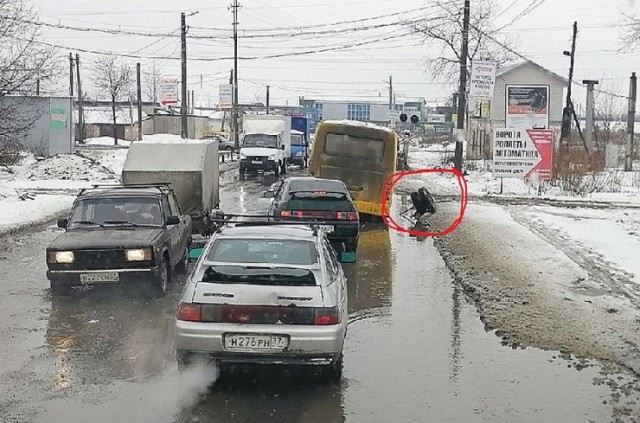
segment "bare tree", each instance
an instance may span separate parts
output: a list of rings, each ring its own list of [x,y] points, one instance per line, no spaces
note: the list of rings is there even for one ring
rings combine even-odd
[[[264,101],[265,95],[263,91],[259,89],[256,89],[253,94],[253,98],[255,103],[258,104],[262,104]]]
[[[101,56],[95,63],[93,71],[93,81],[96,89],[100,92],[107,93],[111,102],[113,125],[113,135],[115,144],[118,145],[116,102],[126,95],[130,94],[133,77],[132,66],[128,63],[120,61],[116,56]]]
[[[42,84],[54,81],[59,73],[59,63],[57,62],[54,49],[43,44],[39,26],[33,23],[37,16],[25,0],[0,0],[0,157],[14,150],[34,123],[45,111],[37,109],[35,103],[19,96],[35,94],[38,81]]]
[[[426,58],[427,67],[434,79],[452,83],[457,80],[460,69],[461,49],[463,29],[463,5],[462,1],[436,0],[433,4],[433,13],[436,18],[429,17],[422,22],[412,25],[412,29],[424,36],[426,44],[434,48],[434,53]],[[484,59],[491,60],[501,65],[514,60],[516,56],[509,51],[511,45],[515,44],[515,38],[503,37],[498,34],[498,30],[494,25],[497,9],[495,0],[481,0],[473,2],[473,10],[470,16],[469,45],[467,61],[469,65],[474,59]]]
[[[620,48],[620,52],[624,52],[635,51],[640,45],[640,18],[634,15],[625,14],[621,25],[624,29],[619,38]]]
[[[599,90],[594,93],[594,121],[595,119],[594,131],[598,149],[606,148],[606,144],[616,144],[624,142],[626,135],[624,122],[626,118],[625,111],[626,104],[622,94],[623,90],[621,84],[604,79],[604,82],[600,86]],[[619,94],[617,96],[611,94]]]
[[[143,88],[144,92],[143,94],[146,99],[155,103],[158,103],[158,92],[159,82],[161,75],[162,70],[157,68],[154,62],[150,70],[143,72]]]

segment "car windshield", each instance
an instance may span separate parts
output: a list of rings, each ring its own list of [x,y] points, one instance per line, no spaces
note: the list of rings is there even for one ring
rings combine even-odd
[[[291,144],[295,146],[303,146],[304,144],[302,135],[294,134],[292,135],[291,136]]]
[[[217,265],[208,267],[204,272],[202,282],[229,284],[273,285],[278,286],[316,286],[316,280],[312,272],[306,269],[301,269],[281,267],[272,268],[255,266],[245,266]]]
[[[255,134],[249,134],[244,136],[243,145],[245,147],[253,147],[274,148],[278,148],[277,141],[277,135]]]
[[[77,202],[72,211],[70,222],[70,227],[83,227],[97,225],[143,225],[160,226],[163,224],[159,200],[153,197],[130,197],[92,198],[82,199]]]
[[[244,239],[219,239],[215,241],[207,257],[208,261],[216,262],[237,263],[264,263],[298,265],[312,265],[318,262],[318,254],[313,242],[309,241],[288,240],[280,239]]]

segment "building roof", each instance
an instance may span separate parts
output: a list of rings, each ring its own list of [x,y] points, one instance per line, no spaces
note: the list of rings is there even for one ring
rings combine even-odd
[[[568,80],[565,78],[549,70],[542,66],[537,63],[530,60],[526,60],[521,62],[501,67],[497,69],[496,73],[496,77],[500,77],[510,73],[526,65],[531,65],[540,69],[552,77],[565,84],[568,84]]]

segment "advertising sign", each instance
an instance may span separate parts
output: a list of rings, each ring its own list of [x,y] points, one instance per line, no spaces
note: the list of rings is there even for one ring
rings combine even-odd
[[[65,109],[57,108],[53,108],[50,113],[51,113],[50,127],[53,129],[63,129],[67,127],[67,112]]]
[[[554,134],[552,130],[540,129],[523,129],[506,128],[494,130],[493,164],[492,171],[495,178],[516,177],[528,179],[550,180],[552,176],[553,150],[553,144]]]
[[[164,76],[159,79],[159,103],[164,107],[178,104],[178,77],[172,76]]]
[[[481,98],[492,99],[494,94],[494,90],[496,74],[496,65],[491,62],[480,61],[476,62],[474,61],[471,66],[470,86],[469,91],[469,97],[474,98]]]
[[[233,84],[219,84],[219,102],[218,106],[221,108],[231,108],[233,105]]]
[[[549,86],[526,86],[506,85],[506,126],[509,128],[530,129],[547,129],[549,126]]]

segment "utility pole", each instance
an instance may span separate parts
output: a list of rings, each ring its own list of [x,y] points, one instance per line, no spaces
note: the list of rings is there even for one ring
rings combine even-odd
[[[460,58],[460,80],[458,101],[457,118],[456,145],[454,159],[454,165],[457,170],[462,171],[462,161],[464,136],[465,120],[466,98],[467,72],[467,64],[469,37],[470,15],[470,0],[465,0],[464,7],[463,29],[462,40],[462,48]]]
[[[393,85],[392,76],[389,76],[389,110],[393,110],[394,101],[393,90]]]
[[[153,103],[156,104],[158,103],[157,96],[157,90],[158,80],[156,70],[156,65],[154,60],[153,65],[153,69],[152,80],[153,88],[152,86],[153,92]]]
[[[70,69],[70,97],[74,98],[74,61],[72,53],[69,53]]]
[[[588,151],[595,151],[595,145],[593,141],[594,125],[594,87],[600,82],[595,80],[583,80],[583,84],[587,85],[586,115],[585,142],[586,146],[588,146]]]
[[[203,81],[203,76],[201,73],[200,78],[200,98],[201,108],[204,104],[204,98]]]
[[[568,145],[571,135],[571,122],[573,111],[571,96],[572,90],[572,84],[574,69],[575,55],[577,31],[577,22],[574,22],[573,26],[572,43],[571,52],[564,51],[563,54],[570,57],[570,62],[569,77],[567,91],[566,104],[563,110],[561,137],[561,141],[562,147],[568,149]]]
[[[268,84],[266,87],[266,112],[267,116],[269,114],[270,102],[270,87]]]
[[[625,171],[628,172],[633,170],[633,146],[634,140],[635,118],[636,109],[637,87],[637,80],[636,73],[633,71],[630,81],[629,99],[628,108],[627,137],[625,161]]]
[[[40,96],[40,78],[37,78],[36,85],[36,95],[39,96]]]
[[[84,141],[84,117],[83,94],[81,82],[80,63],[80,59],[79,54],[76,54],[76,60],[77,82],[78,105],[78,109],[79,117],[78,115],[79,129],[79,141],[82,142]]]
[[[235,149],[239,149],[239,136],[238,125],[239,115],[238,76],[238,38],[237,34],[238,18],[238,9],[239,7],[238,0],[233,0],[233,5],[231,6],[233,10],[233,28],[234,50],[234,61],[233,84],[233,101],[232,124]]]
[[[184,11],[181,15],[181,92],[181,97],[182,101],[181,106],[181,137],[184,139],[188,138],[188,95],[187,88],[188,90],[187,79],[187,53],[186,30],[186,19]]]
[[[143,137],[142,111],[142,99],[141,76],[141,64],[137,63],[136,67],[137,73],[137,101],[138,123],[138,140],[142,141]]]

